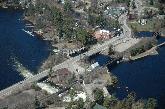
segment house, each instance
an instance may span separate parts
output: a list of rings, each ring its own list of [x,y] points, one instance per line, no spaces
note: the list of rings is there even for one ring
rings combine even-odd
[[[141,19],[137,22],[139,22],[139,24],[143,25],[147,24],[147,19]]]
[[[103,30],[105,29],[101,30],[95,31],[93,36],[97,39],[100,40],[107,40],[111,38],[112,36],[111,32],[108,30]]]
[[[109,5],[105,8],[104,13],[105,15],[113,19],[115,19],[119,17],[122,13],[126,12],[127,8],[128,7],[124,4],[115,4],[113,3]]]
[[[44,90],[50,94],[53,94],[58,92],[58,89],[53,87],[50,85],[46,83],[37,83],[37,86],[41,88],[43,90]]]
[[[76,101],[80,99],[80,98],[83,99],[84,103],[86,101],[87,97],[86,93],[84,92],[76,92],[76,93],[73,97],[73,101]],[[69,95],[63,97],[63,102],[71,102],[72,100],[71,101],[71,96]]]

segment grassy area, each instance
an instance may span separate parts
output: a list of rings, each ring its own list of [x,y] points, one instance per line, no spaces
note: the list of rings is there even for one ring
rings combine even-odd
[[[129,28],[130,27],[135,31],[151,31],[152,32],[156,30],[156,29],[160,24],[160,22],[154,19],[150,20],[147,20],[147,24],[143,25],[140,24],[136,21],[131,22],[127,23],[129,24]]]

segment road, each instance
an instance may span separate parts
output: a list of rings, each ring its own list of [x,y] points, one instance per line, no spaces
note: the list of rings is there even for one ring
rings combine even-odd
[[[67,60],[60,64],[53,67],[52,70],[56,71],[57,70],[63,68],[73,67],[72,64],[74,62],[76,62],[80,60],[80,59],[85,57],[86,56],[90,56],[105,49],[106,48],[111,44],[115,43],[117,41],[123,39],[120,37],[115,37],[111,39],[110,40],[105,42],[102,44],[98,44],[93,47],[93,48],[86,52],[75,57],[73,57]],[[37,74],[30,78],[28,78],[13,85],[5,89],[0,91],[0,99],[1,99],[14,93],[16,93],[24,87],[30,83],[31,83],[41,80],[43,78],[47,77],[49,74],[50,69],[48,69],[44,71],[38,74]]]
[[[128,25],[127,24],[127,13],[125,13],[121,15],[118,20],[119,22],[122,26],[121,26],[123,29],[123,34],[122,35],[126,37],[132,37],[132,32]]]
[[[127,21],[127,13],[125,13],[121,15],[118,19],[119,23],[123,26],[121,26],[123,30],[123,33],[120,35],[126,38],[124,38],[121,40],[120,40],[113,45],[115,51],[118,52],[122,52],[126,50],[140,41],[140,39],[133,38],[132,35],[132,31],[130,27],[128,26]]]
[[[73,67],[72,64],[74,62],[76,62],[80,60],[80,59],[85,57],[86,56],[90,56],[101,51],[105,49],[108,49],[106,48],[110,46],[108,45],[114,45],[118,43],[123,42],[123,40],[125,40],[129,38],[131,38],[131,29],[128,27],[127,22],[127,14],[125,13],[121,15],[118,20],[120,21],[118,22],[122,24],[123,32],[123,34],[119,37],[114,37],[111,39],[107,41],[106,41],[102,44],[98,44],[93,47],[88,51],[75,57],[72,57],[69,59],[60,64],[53,67],[52,70],[56,71],[57,70],[62,68],[66,68]],[[27,85],[27,84],[35,82],[43,78],[48,76],[49,74],[50,69],[48,69],[44,71],[38,74],[37,74],[30,78],[28,78],[13,85],[5,89],[0,91],[0,99],[11,94],[18,92],[18,89],[21,89]],[[74,67],[73,69],[75,69]]]

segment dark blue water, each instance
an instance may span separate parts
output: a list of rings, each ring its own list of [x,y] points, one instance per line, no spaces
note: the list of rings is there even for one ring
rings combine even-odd
[[[154,33],[155,32],[143,31],[141,32],[139,32],[135,33],[136,36],[141,37],[152,37]]]
[[[148,97],[158,98],[163,94],[165,94],[165,66],[164,68],[165,62],[165,48],[163,47],[161,48],[159,48],[158,53],[159,51],[159,55],[152,56],[146,57],[143,59],[137,60],[135,61],[122,63],[116,66],[111,69],[110,66],[108,66],[112,73],[116,75],[119,79],[119,85],[120,89],[118,89],[117,93],[117,97],[122,98],[126,96],[128,92],[133,91],[135,91],[137,95],[137,97],[142,98],[150,98]],[[161,43],[165,41],[165,39],[161,38],[162,39],[159,39],[158,43]],[[128,87],[129,89],[129,91],[127,92],[126,88],[124,87]]]
[[[99,66],[102,66],[106,64],[106,62],[110,61],[111,59],[112,61],[112,58],[108,56],[104,55],[97,54],[92,56],[91,56],[89,61],[93,62],[91,61],[98,62]]]
[[[49,49],[49,45],[48,43],[41,40],[36,37],[33,37],[21,30],[24,28],[25,28],[25,21],[21,20],[23,16],[23,11],[15,10],[8,10],[0,9],[0,90],[5,88],[23,79],[19,74],[13,67],[13,58],[15,58],[21,63],[28,69],[34,72],[36,72],[39,67],[44,60],[48,57],[50,51],[47,49]]]
[[[152,56],[146,57],[142,59],[130,62],[126,62],[113,66],[109,65],[108,67],[113,74],[117,76],[119,80],[118,87],[115,93],[116,93],[116,96],[120,99],[122,99],[127,96],[127,94],[133,91],[136,93],[138,99],[141,98],[145,99],[150,98],[155,98],[158,100],[159,104],[159,106],[162,105],[164,106],[165,102],[165,47],[161,47],[163,48],[159,48],[158,53],[159,51],[159,55]],[[101,60],[101,65],[104,61],[104,63],[108,60],[103,60],[102,56],[103,57],[107,59],[107,57],[99,55],[96,59],[99,63]],[[162,39],[159,39],[158,43],[161,43],[165,41],[165,38],[160,38]]]

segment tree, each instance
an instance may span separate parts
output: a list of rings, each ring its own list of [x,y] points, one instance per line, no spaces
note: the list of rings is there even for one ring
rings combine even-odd
[[[111,98],[109,97],[105,97],[103,104],[103,106],[107,108],[108,109],[110,106]]]
[[[117,84],[118,80],[116,76],[113,75],[112,78],[112,84]]]
[[[157,106],[157,101],[155,99],[151,98],[149,98],[146,103],[145,105],[145,109],[155,109]]]
[[[164,15],[165,14],[164,9],[164,8],[161,4],[159,7],[159,13],[160,15]]]
[[[114,54],[114,49],[113,51],[112,46],[110,46],[109,49],[108,53],[109,55]]]
[[[52,7],[51,10],[51,16],[53,23],[53,25],[59,28],[62,24],[63,20],[63,17],[61,12],[58,8],[54,7]]]
[[[83,99],[81,97],[77,102],[76,100],[77,104],[76,102],[77,106],[77,109],[83,109],[84,105]]]
[[[69,90],[69,94],[71,98],[71,100],[72,102],[74,98],[76,94],[76,93],[74,88],[72,88]]]
[[[111,97],[105,97],[103,104],[103,106],[107,108],[108,109],[110,109],[116,105],[118,101],[116,97],[112,95]]]
[[[64,8],[64,12],[68,14],[71,14],[72,10],[73,12],[72,6],[70,0],[65,0]]]
[[[1,109],[8,109],[8,105],[7,107],[0,108]]]
[[[135,9],[136,8],[135,1],[133,0],[132,3],[132,8]]]
[[[38,91],[42,89],[35,84],[37,83],[33,83],[31,86],[32,89],[35,89],[35,91]]]
[[[104,96],[103,91],[101,89],[97,88],[93,90],[93,91],[95,102],[101,105],[103,104]]]
[[[89,37],[89,33],[84,29],[83,28],[79,28],[77,29],[76,30],[76,39],[82,43],[84,46],[87,42],[87,38]]]
[[[48,73],[49,78],[53,77],[51,76],[53,72],[53,68],[51,66]]]
[[[83,109],[84,105],[83,99],[81,97],[79,100],[70,102],[66,108],[67,109]]]
[[[126,3],[129,8],[130,2],[130,0],[113,0],[114,2],[121,3]]]
[[[154,4],[153,0],[150,0],[150,5],[153,5]]]
[[[73,38],[74,29],[75,25],[75,22],[72,16],[65,15],[63,19],[64,20],[63,23],[63,28],[62,26],[64,37],[65,39],[72,40]]]
[[[39,101],[37,97],[35,97],[35,109],[40,109],[41,106]]]

